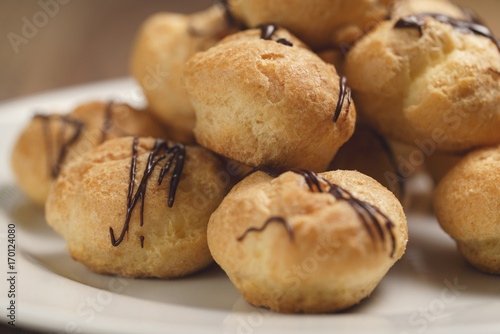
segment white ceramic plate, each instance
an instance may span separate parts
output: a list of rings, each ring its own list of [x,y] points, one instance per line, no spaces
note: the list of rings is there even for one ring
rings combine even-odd
[[[441,231],[435,218],[409,216],[410,239],[406,253],[379,285],[371,297],[352,309],[338,314],[318,315],[286,315],[255,308],[247,304],[220,269],[214,266],[196,275],[181,279],[169,281],[152,279],[126,279],[95,274],[71,259],[65,248],[65,242],[45,224],[43,212],[29,203],[16,187],[9,166],[10,153],[17,136],[36,110],[68,110],[79,103],[93,99],[117,99],[138,105],[144,104],[138,88],[128,78],[72,88],[3,103],[0,108],[0,271],[7,276],[7,225],[13,222],[16,226],[17,314],[16,324],[23,327],[61,332],[168,333],[352,333],[487,333],[500,332],[500,277],[480,273],[465,263],[457,253],[453,241]],[[6,323],[7,281],[0,275],[0,318]]]

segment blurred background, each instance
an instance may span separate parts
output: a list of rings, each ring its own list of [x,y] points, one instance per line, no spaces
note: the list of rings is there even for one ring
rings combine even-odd
[[[6,99],[71,85],[127,76],[129,56],[137,29],[148,16],[159,11],[168,11],[188,13],[208,8],[215,0],[90,0],[0,0],[0,101]]]
[[[151,14],[159,11],[192,12],[209,7],[215,0],[105,0],[0,0],[0,101],[60,87],[127,76],[129,56],[136,31],[142,22]],[[500,0],[454,0],[458,4],[474,8],[484,19],[496,34],[500,37],[500,21],[497,16],[500,12]]]

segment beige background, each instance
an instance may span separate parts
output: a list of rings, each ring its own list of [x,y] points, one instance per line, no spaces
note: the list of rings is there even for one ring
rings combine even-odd
[[[152,13],[159,11],[173,11],[190,12],[208,7],[214,0],[94,0],[0,0],[0,100],[16,97],[65,86],[125,76],[128,74],[128,59],[135,32],[143,20]],[[43,25],[42,8],[39,1],[47,4],[59,3],[58,8],[51,7],[56,14],[30,38],[26,40],[28,44],[19,44],[17,55],[9,40],[9,32],[21,36],[25,20],[33,22],[34,17]],[[474,7],[496,33],[500,37],[500,21],[497,16],[500,12],[500,0],[456,0],[457,3]]]
[[[180,1],[162,0],[0,0],[0,100],[64,86],[124,76],[128,74],[128,59],[135,33],[143,20],[153,13],[160,11],[190,12],[206,8],[212,4],[214,0],[186,0]],[[60,11],[49,19],[46,25],[41,27],[36,35],[25,44],[19,44],[17,55],[8,38],[10,32],[21,36],[25,18],[33,23],[34,15],[40,24],[44,24],[39,1],[46,3],[57,3]]]

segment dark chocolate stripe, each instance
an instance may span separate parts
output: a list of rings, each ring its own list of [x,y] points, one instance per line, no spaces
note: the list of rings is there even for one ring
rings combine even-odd
[[[376,137],[379,142],[382,148],[387,154],[390,163],[396,175],[400,193],[398,198],[402,201],[403,200],[406,192],[406,179],[402,174],[399,168],[394,152],[385,137],[384,137],[377,132],[370,128],[369,127],[370,132]]]
[[[273,37],[276,32],[279,28],[277,25],[273,24],[262,24],[257,27],[261,30],[261,36],[260,38],[264,40],[273,40]],[[281,39],[276,40],[276,42],[290,47],[293,47],[293,43],[290,41],[284,38],[279,38]]]
[[[427,23],[419,16],[417,15],[413,15],[411,16],[405,17],[400,19],[395,23],[394,28],[402,29],[406,28],[410,28],[417,29],[419,33],[419,37],[423,35],[422,27]]]
[[[241,241],[251,232],[262,232],[272,223],[279,223],[283,225],[286,229],[290,239],[293,243],[294,239],[294,233],[292,228],[286,219],[285,219],[281,217],[271,217],[264,223],[262,227],[258,228],[253,227],[249,228],[238,238],[237,237],[237,241]]]
[[[492,68],[489,68],[490,71],[496,74],[500,75],[500,71],[496,70]]]
[[[263,24],[258,26],[261,30],[261,37],[259,38],[266,40],[271,40],[271,39],[278,28],[275,24]]]
[[[402,18],[397,21],[394,27],[397,28],[417,28],[421,37],[423,33],[422,28],[426,24],[425,17],[431,17],[439,22],[451,25],[456,30],[462,33],[467,33],[479,35],[490,39],[497,47],[500,52],[500,42],[496,39],[491,31],[486,26],[465,20],[456,19],[442,14],[434,13],[422,13]]]
[[[106,140],[107,136],[111,129],[113,124],[112,116],[113,113],[114,103],[111,101],[107,103],[105,110],[105,112],[103,124],[101,132],[101,138],[100,143],[102,143]]]
[[[61,170],[64,160],[71,145],[72,145],[77,141],[81,134],[85,125],[81,122],[69,116],[63,115],[53,115],[35,114],[34,118],[42,120],[47,154],[47,161],[50,177],[53,179],[57,178]],[[56,142],[52,143],[52,130],[50,124],[52,120],[57,120],[61,122],[61,124],[58,128],[58,132],[56,134]],[[66,132],[66,128],[72,125],[74,132],[67,141],[65,140]],[[59,150],[57,154],[53,152]]]
[[[176,191],[179,183],[183,168],[185,159],[185,147],[181,144],[175,144],[169,147],[168,143],[160,139],[157,139],[147,161],[146,167],[142,179],[134,196],[134,189],[136,174],[138,151],[137,149],[139,140],[136,136],[133,141],[129,188],[127,199],[127,212],[126,217],[122,231],[118,239],[115,239],[114,231],[111,227],[109,228],[112,246],[118,246],[123,240],[125,235],[128,231],[132,213],[138,201],[141,200],[140,217],[140,226],[143,226],[144,220],[144,206],[148,180],[156,167],[160,162],[166,159],[166,164],[161,168],[158,182],[160,186],[165,175],[170,169],[175,160],[175,166],[170,181],[170,188],[168,198],[168,206],[172,207],[174,202]],[[143,238],[141,238],[141,244],[143,245]]]
[[[284,38],[281,38],[276,41],[276,42],[287,46],[292,47],[293,45],[294,44],[290,41]]]
[[[378,232],[381,242],[385,242],[385,234],[383,227],[385,227],[386,230],[390,235],[392,242],[392,249],[390,254],[390,258],[394,256],[396,246],[395,243],[395,238],[393,230],[394,223],[383,213],[380,210],[369,203],[356,198],[347,190],[326,180],[324,180],[330,187],[329,193],[338,199],[346,201],[355,209],[358,215],[362,220],[365,227],[373,240],[375,241],[373,231],[368,223],[368,219]],[[385,223],[384,226],[382,226],[379,221],[378,216],[382,217]]]
[[[298,169],[300,170],[292,170],[292,172],[303,176],[311,192],[318,192],[320,193],[325,192],[324,191],[316,174],[310,171],[309,171],[302,169]],[[317,187],[316,188],[315,190],[313,186]]]
[[[242,29],[247,28],[240,24],[232,12],[228,2],[228,0],[219,0],[220,5],[224,8],[225,15],[227,24],[231,27],[235,27],[239,29]]]
[[[347,190],[339,186],[334,184],[310,171],[299,170],[301,171],[292,171],[298,174],[302,175],[305,179],[311,192],[316,193],[321,193],[326,191],[322,189],[321,184],[325,184],[330,187],[327,192],[339,200],[346,201],[357,213],[363,225],[367,231],[371,239],[375,242],[376,239],[374,229],[377,233],[382,243],[385,241],[385,232],[389,233],[392,243],[392,248],[390,256],[393,257],[396,249],[395,238],[393,230],[394,225],[388,216],[381,212],[380,210],[369,203],[356,198]],[[379,217],[383,219],[384,223],[383,225],[379,222]],[[319,189],[314,189],[313,185],[314,185]]]
[[[339,82],[339,95],[333,121],[336,123],[342,111],[346,95],[348,96],[347,100],[346,115],[350,112],[349,111],[351,103],[351,91],[350,87],[347,86],[347,80],[345,76],[341,76]]]

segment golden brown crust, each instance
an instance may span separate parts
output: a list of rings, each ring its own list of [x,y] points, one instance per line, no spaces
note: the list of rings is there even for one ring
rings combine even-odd
[[[418,29],[394,29],[395,22],[384,22],[354,46],[348,55],[345,66],[345,73],[354,92],[354,98],[362,116],[380,132],[390,138],[415,145],[425,140],[433,140],[438,150],[459,152],[478,146],[500,143],[500,111],[498,104],[500,94],[499,75],[494,72],[500,68],[500,54],[496,45],[486,37],[460,32],[449,24],[441,23],[430,17],[425,17],[426,24],[422,29],[423,34],[420,38]]]
[[[442,179],[435,192],[434,203],[436,215],[442,228],[456,241],[460,252],[469,262],[479,269],[486,272],[500,274],[500,213],[498,202],[500,195],[500,147],[495,147],[478,150],[471,153],[462,160]]]
[[[346,96],[339,119],[335,124],[333,120],[339,97],[340,80],[333,66],[325,63],[303,44],[284,29],[279,29],[274,35],[274,40],[260,39],[261,29],[253,29],[227,37],[216,46],[191,58],[186,66],[185,80],[191,101],[196,111],[197,122],[195,130],[197,141],[202,145],[218,153],[251,166],[271,165],[279,169],[302,168],[318,171],[324,171],[337,150],[353,133],[356,115],[354,104],[348,105]],[[284,38],[294,43],[292,48],[275,41]]]
[[[352,0],[348,1],[340,0],[312,0],[307,1],[299,0],[229,0],[229,6],[236,17],[243,21],[250,27],[255,27],[260,24],[267,23],[276,23],[291,31],[314,49],[322,49],[345,43],[351,44],[381,21],[385,20],[394,1],[390,0]]]
[[[75,133],[76,127],[68,125],[64,125],[62,121],[55,117],[47,121],[35,117],[22,132],[12,152],[11,165],[18,184],[25,193],[38,205],[44,205],[53,178],[48,166],[57,162],[61,149],[59,135],[61,128],[65,126],[63,142],[68,142]],[[164,137],[165,133],[163,128],[146,112],[137,110],[125,104],[117,103],[112,104],[109,122],[106,128],[108,103],[100,102],[91,102],[79,106],[67,116],[84,124],[81,134],[75,142],[68,147],[67,153],[61,163],[63,165],[74,159],[83,155],[105,140],[130,135]],[[50,124],[51,154],[50,158],[47,148],[45,129],[46,124]],[[103,129],[106,134],[103,138]]]
[[[395,261],[404,253],[407,237],[406,219],[400,204],[390,192],[371,178],[353,171],[334,171],[320,174],[323,178],[348,190],[357,198],[375,206],[388,216],[395,225],[393,229],[396,245],[394,257],[390,256],[392,245],[388,233],[384,242],[371,238],[358,214],[347,201],[339,200],[327,193],[311,193],[303,176],[290,172],[286,173],[275,179],[262,172],[254,173],[235,186],[211,217],[208,229],[208,241],[212,255],[248,302],[256,306],[263,306],[282,312],[303,312],[312,313],[337,311],[353,305],[368,296]],[[240,241],[236,240],[250,228],[260,228],[271,217],[285,218],[293,232],[293,240],[283,224],[272,223],[262,232],[250,232]]]
[[[195,53],[209,48],[231,31],[226,22],[224,11],[218,6],[213,6],[206,11],[190,15],[167,13],[159,13],[148,18],[140,30],[136,39],[131,60],[131,72],[140,85],[150,105],[151,111],[173,129],[174,140],[190,143],[194,142],[193,130],[195,123],[194,111],[189,101],[182,79],[182,75],[185,62]]]
[[[132,214],[128,232],[120,245],[113,247],[110,237],[111,227],[117,239],[124,226],[127,210],[127,196],[129,188],[133,138],[128,137],[108,141],[91,152],[83,159],[69,163],[52,187],[46,206],[46,218],[49,225],[65,238],[72,257],[98,273],[115,274],[127,277],[152,277],[171,278],[187,275],[203,268],[212,262],[206,239],[206,228],[210,214],[215,210],[225,194],[227,184],[220,183],[218,173],[223,170],[220,160],[203,148],[186,146],[186,160],[172,208],[167,205],[170,186],[170,172],[165,177],[161,185],[157,184],[160,168],[156,168],[148,180],[144,208],[144,224],[140,227],[140,201]],[[139,141],[134,195],[136,194],[144,172],[146,163],[155,141],[151,138],[141,138]],[[144,248],[141,248],[140,236],[144,236]]]

